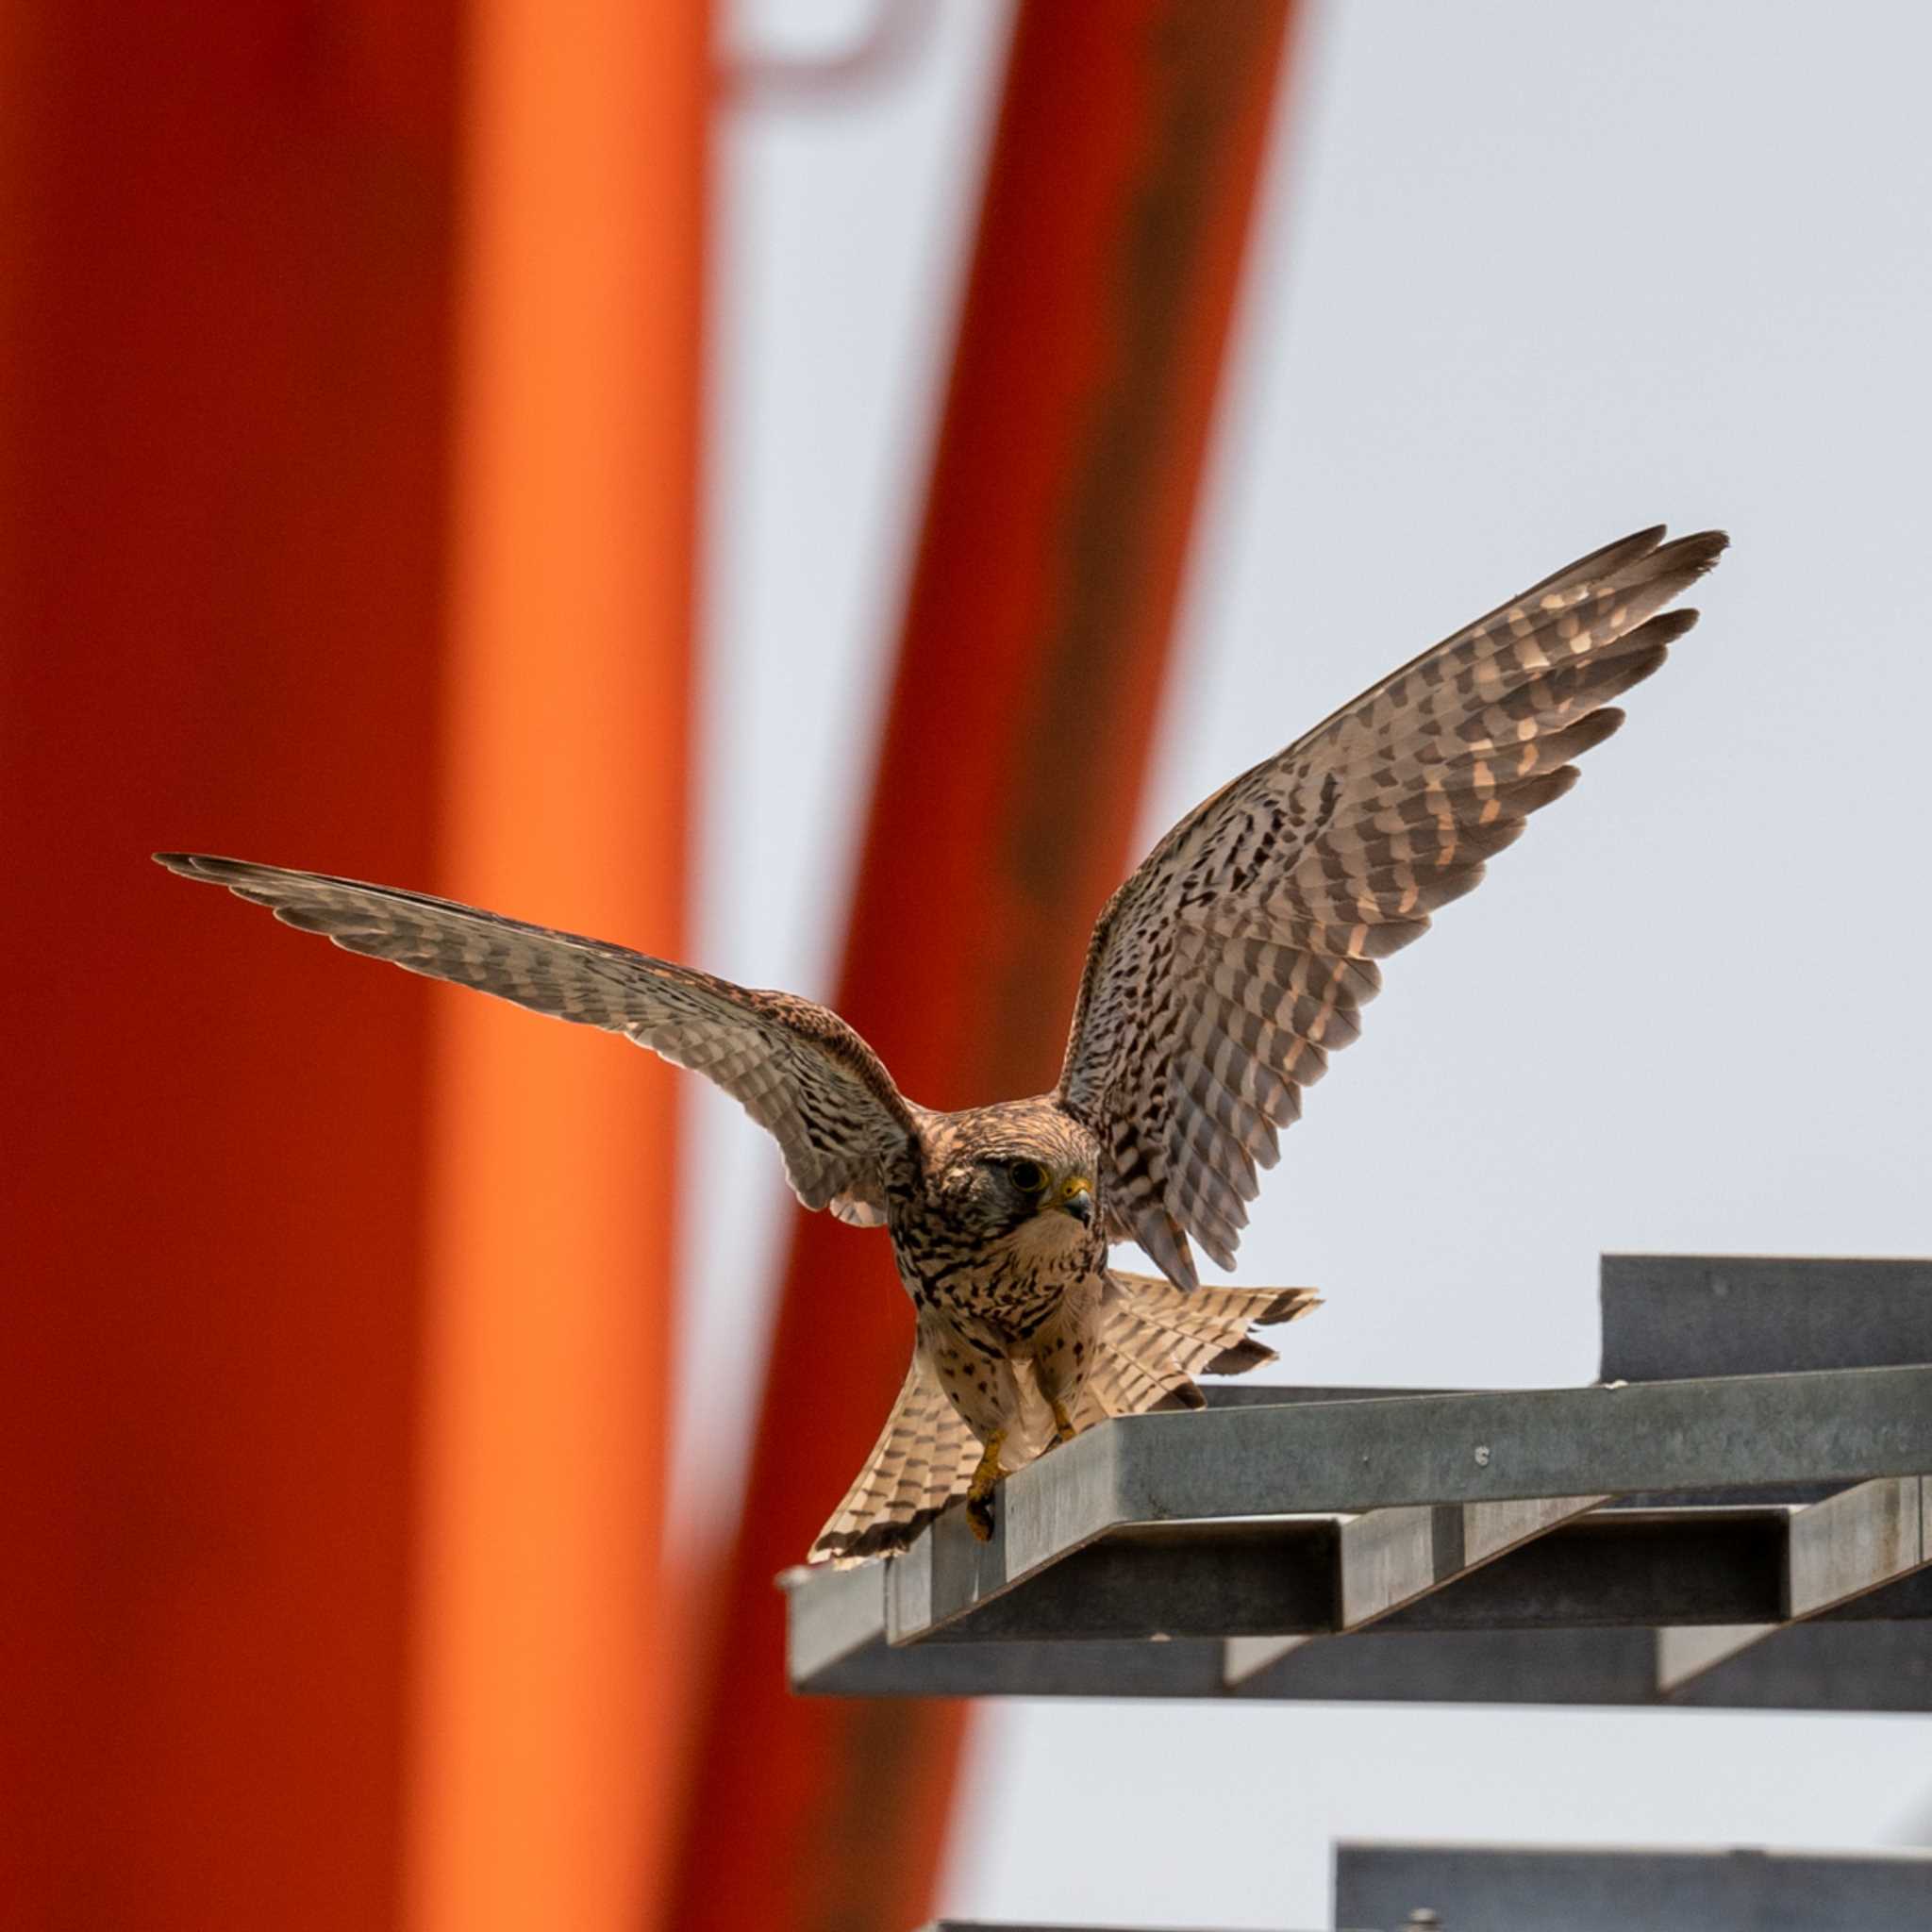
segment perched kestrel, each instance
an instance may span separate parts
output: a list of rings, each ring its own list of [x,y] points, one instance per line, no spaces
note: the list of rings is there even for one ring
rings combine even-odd
[[[791,1186],[807,1207],[888,1231],[917,1320],[912,1363],[876,1446],[810,1554],[845,1560],[901,1547],[920,1524],[963,1491],[974,1532],[991,1534],[991,1490],[1004,1473],[1108,1416],[1202,1403],[1192,1374],[1241,1371],[1272,1357],[1247,1328],[1293,1318],[1314,1303],[1308,1291],[1199,1289],[1191,1241],[1231,1268],[1247,1204],[1329,1054],[1357,1038],[1360,1008],[1380,987],[1378,959],[1414,940],[1579,774],[1572,762],[1624,722],[1609,701],[1657,670],[1697,612],[1658,613],[1717,561],[1727,539],[1710,532],[1666,543],[1658,527],[1593,552],[1424,654],[1189,813],[1116,893],[1094,927],[1059,1080],[1052,1093],[958,1113],[934,1112],[906,1099],[865,1041],[827,1008],[782,992],[750,990],[677,964],[417,893],[209,857],[158,855],[182,875],[215,882],[348,949],[624,1036],[716,1081],[778,1140]],[[1137,1241],[1166,1279],[1112,1269],[1108,1243]]]

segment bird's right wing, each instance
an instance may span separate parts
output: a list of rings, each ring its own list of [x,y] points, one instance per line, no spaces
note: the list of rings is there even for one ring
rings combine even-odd
[[[886,1218],[882,1169],[915,1139],[912,1113],[876,1055],[850,1026],[823,1006],[782,992],[750,989],[607,942],[519,922],[457,903],[390,888],[208,856],[160,853],[158,862],[185,877],[219,884],[299,929],[320,933],[347,950],[494,995],[543,1014],[617,1032],[716,1082],[778,1140],[792,1189],[808,1208],[827,1208],[856,1225],[877,1225]]]
[[[1709,531],[1665,543],[1662,529],[1646,530],[1580,559],[1404,666],[1288,747],[1223,789],[1176,825],[1109,902],[1094,930],[1058,1091],[1063,1105],[1099,1136],[1108,1233],[1139,1241],[1179,1289],[1196,1286],[1191,1239],[1229,1268],[1261,1168],[1277,1158],[1277,1130],[1299,1117],[1301,1091],[1358,1032],[1358,1008],[1380,987],[1378,961],[1422,934],[1435,910],[1472,889],[1533,812],[1563,794],[1578,774],[1571,761],[1613,733],[1624,715],[1609,702],[1656,670],[1697,613],[1662,609],[1714,564],[1726,539]]]

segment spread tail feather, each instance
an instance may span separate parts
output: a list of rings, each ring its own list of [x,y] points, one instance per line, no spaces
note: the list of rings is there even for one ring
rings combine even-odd
[[[1290,1321],[1310,1310],[1321,1299],[1312,1290],[1202,1288],[1185,1294],[1161,1278],[1109,1271],[1092,1366],[1073,1420],[1080,1431],[1110,1416],[1204,1405],[1192,1374],[1238,1374],[1276,1357],[1249,1329]],[[895,1402],[868,1460],[810,1549],[808,1560],[844,1565],[901,1549],[948,1503],[965,1493],[982,1449],[917,1350]],[[1031,1444],[1015,1440],[1005,1457],[1009,1470],[1032,1458]],[[1030,1363],[1014,1364],[1024,1388],[1031,1393]]]
[[[980,1445],[943,1392],[917,1349],[883,1430],[853,1485],[814,1542],[808,1560],[847,1563],[901,1548],[954,1496],[963,1494],[981,1453]]]
[[[1204,1398],[1191,1378],[1198,1374],[1242,1374],[1277,1357],[1248,1330],[1297,1319],[1320,1303],[1313,1289],[1201,1288],[1186,1294],[1162,1278],[1113,1270],[1104,1300],[1097,1358],[1091,1372],[1076,1422],[1081,1428],[1108,1416],[1204,1406]]]

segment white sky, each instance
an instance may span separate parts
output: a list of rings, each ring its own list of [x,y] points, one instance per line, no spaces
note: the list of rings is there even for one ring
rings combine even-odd
[[[1295,1380],[1508,1386],[1578,1382],[1595,1373],[1595,1258],[1602,1249],[1902,1254],[1932,1252],[1926,1128],[1927,760],[1932,295],[1931,12],[1897,4],[1331,4],[1313,12],[1265,201],[1143,831],[1149,841],[1187,806],[1432,640],[1577,554],[1650,521],[1728,526],[1736,546],[1700,599],[1707,615],[1576,791],[1390,972],[1364,1035],[1311,1099],[1253,1217],[1239,1279],[1319,1283],[1329,1304],[1290,1340]],[[938,27],[911,70],[838,108],[741,109],[723,142],[703,860],[693,957],[734,978],[828,994],[879,708],[1005,23],[989,0],[938,0]],[[1239,1926],[1326,1925],[1328,1841],[1339,1836],[1870,1845],[1924,1813],[1932,1735],[1925,1720],[1057,1703],[984,1706],[944,1907],[973,1917]],[[735,1489],[748,1398],[716,1400],[718,1367],[760,1322],[788,1200],[767,1141],[733,1107],[692,1081],[685,1344],[708,1403],[680,1421],[682,1523],[711,1522]],[[735,34],[763,51],[839,45],[868,13],[862,0],[739,0]]]

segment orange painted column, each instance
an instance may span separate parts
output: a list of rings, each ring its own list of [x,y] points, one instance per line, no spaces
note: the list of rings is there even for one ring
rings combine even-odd
[[[676,1667],[660,1569],[675,1166],[672,1072],[640,1051],[456,991],[438,1000],[433,1036],[425,1455],[405,1917],[422,1932],[632,1931],[656,1897],[670,1768],[667,1703]],[[451,638],[444,691],[441,885],[469,899],[675,957],[681,953],[708,45],[707,0],[603,0],[558,14],[537,0],[494,0],[476,8],[466,79]]]
[[[0,799],[8,966],[0,1031],[0,1922],[10,1927],[331,1932],[393,1923],[404,1792],[428,1008],[421,993],[161,874],[147,853],[186,844],[418,880],[430,874],[443,588],[458,20],[453,6],[275,1],[90,8],[26,0],[0,13]]]
[[[656,1887],[666,1776],[658,1553],[672,1169],[665,1073],[641,1052],[351,959],[159,873],[146,854],[186,845],[444,889],[676,951],[681,900],[708,31],[703,0],[577,9],[564,37],[529,7],[174,3],[93,10],[36,1],[0,10],[0,823],[8,832],[8,982],[0,1036],[0,1924],[78,1928],[632,1927]]]
[[[953,1108],[1041,1091],[1054,1079],[1091,921],[1124,870],[1290,8],[1280,0],[1032,0],[1020,8],[837,1003],[919,1102]],[[801,1557],[871,1444],[908,1361],[911,1323],[884,1240],[812,1216],[797,1225],[716,1652],[670,1924],[682,1932],[902,1932],[925,1915],[948,1816],[961,1721],[951,1707],[798,1701],[783,1690],[782,1604],[771,1578]]]

